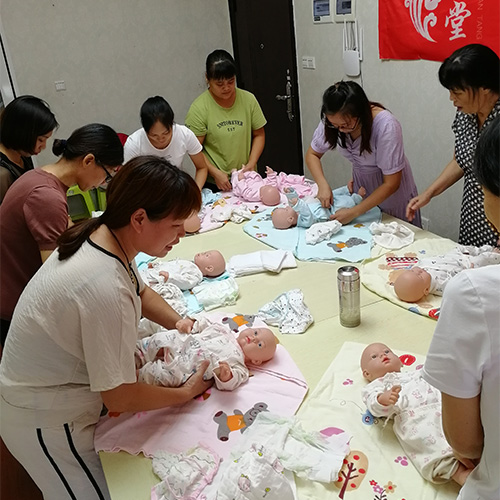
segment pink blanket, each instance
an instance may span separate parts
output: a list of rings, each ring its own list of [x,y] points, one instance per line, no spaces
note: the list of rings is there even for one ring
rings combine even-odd
[[[278,345],[275,357],[259,367],[250,367],[252,375],[248,382],[231,392],[217,390],[214,386],[200,397],[180,407],[174,407],[146,412],[104,415],[98,422],[94,437],[96,451],[116,452],[122,450],[134,455],[142,452],[147,456],[151,456],[159,449],[175,453],[182,452],[202,442],[211,448],[223,458],[227,458],[231,449],[255,418],[260,411],[268,411],[285,416],[292,416],[298,408],[307,392],[307,385],[300,371],[288,353],[282,345]],[[266,326],[263,322],[250,316],[228,314],[228,324],[240,329],[245,328],[253,322],[253,326]],[[220,313],[214,313],[221,317],[225,316]]]

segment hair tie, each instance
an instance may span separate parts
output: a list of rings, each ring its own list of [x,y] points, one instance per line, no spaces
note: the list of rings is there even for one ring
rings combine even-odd
[[[63,139],[61,139],[60,142],[63,152],[64,151],[66,150],[67,142],[67,140]]]

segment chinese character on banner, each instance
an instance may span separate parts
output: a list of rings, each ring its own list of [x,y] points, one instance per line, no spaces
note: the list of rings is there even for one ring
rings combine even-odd
[[[473,43],[479,43],[487,46],[500,55],[500,0],[379,0],[379,53],[381,59],[396,59],[405,60],[422,59],[442,61],[458,48]]]

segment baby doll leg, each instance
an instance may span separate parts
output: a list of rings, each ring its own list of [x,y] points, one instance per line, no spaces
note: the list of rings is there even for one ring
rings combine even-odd
[[[365,197],[367,192],[366,193],[366,189],[362,186],[361,186],[358,191],[358,194],[363,198]]]
[[[453,475],[452,474],[452,479],[461,486],[463,486],[468,476],[472,471],[474,469],[469,469],[465,467],[465,465],[460,462],[459,463],[457,469]]]

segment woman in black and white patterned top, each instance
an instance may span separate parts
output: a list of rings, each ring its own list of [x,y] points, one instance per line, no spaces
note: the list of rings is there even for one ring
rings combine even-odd
[[[484,212],[483,203],[483,192],[473,172],[473,159],[479,137],[496,116],[500,115],[500,59],[494,51],[484,45],[471,44],[458,49],[441,64],[439,71],[440,83],[450,91],[450,99],[458,110],[452,128],[455,135],[455,150],[453,158],[440,175],[425,191],[410,201],[407,207],[407,216],[410,221],[418,209],[428,204],[433,197],[439,195],[463,177],[464,182],[458,242],[465,245],[481,246],[486,244],[497,246],[499,241],[499,234],[489,223]]]

